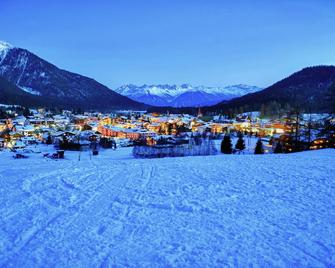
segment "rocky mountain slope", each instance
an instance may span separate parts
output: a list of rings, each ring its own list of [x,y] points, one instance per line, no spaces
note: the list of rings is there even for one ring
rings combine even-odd
[[[297,106],[303,109],[318,112],[329,112],[334,111],[335,99],[335,66],[316,66],[305,68],[280,81],[261,91],[236,98],[228,102],[223,102],[212,107],[208,110],[225,111],[229,109],[243,107],[247,110],[259,110],[262,104],[268,104],[272,102],[276,102],[283,105],[286,104],[293,106]]]
[[[79,107],[85,109],[106,109],[121,108],[140,109],[145,107],[145,105],[130,99],[115,92],[93,79],[74,73],[60,69],[54,65],[44,60],[25,49],[13,47],[6,42],[0,42],[0,75],[11,83],[30,95],[40,96],[46,99],[51,99],[54,105],[68,108]]]

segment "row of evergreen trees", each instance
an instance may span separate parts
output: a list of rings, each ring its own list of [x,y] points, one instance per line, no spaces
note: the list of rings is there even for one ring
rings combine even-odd
[[[221,143],[221,152],[225,154],[239,153],[243,152],[246,147],[245,145],[244,138],[243,134],[241,133],[238,134],[238,139],[235,145],[235,149],[234,151],[230,135],[225,135]],[[263,144],[261,140],[262,139],[258,139],[254,152],[256,154],[264,154]]]

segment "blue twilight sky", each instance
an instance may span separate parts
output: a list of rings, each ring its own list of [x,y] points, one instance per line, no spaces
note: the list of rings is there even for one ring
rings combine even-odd
[[[335,0],[153,0],[112,0],[108,1],[62,0],[51,1],[39,0],[0,0],[0,39],[8,42],[15,46],[26,48],[61,68],[91,77],[113,88],[123,84],[190,83],[194,85],[223,86],[232,84],[243,83],[265,87],[306,66],[325,64],[335,64]]]

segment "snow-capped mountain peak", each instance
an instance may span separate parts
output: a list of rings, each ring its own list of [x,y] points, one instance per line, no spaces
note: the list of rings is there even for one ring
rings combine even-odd
[[[156,106],[168,106],[181,107],[192,106],[196,107],[201,106],[212,105],[225,100],[229,100],[233,98],[238,97],[261,90],[261,88],[241,84],[237,85],[222,87],[193,86],[189,84],[173,85],[146,85],[138,86],[131,84],[119,87],[115,91],[123,95],[131,98],[135,100]]]
[[[0,39],[0,52],[1,50],[10,49],[14,47],[10,44],[4,41],[1,41]]]
[[[4,41],[1,41],[0,39],[0,64],[6,56],[9,50],[13,48],[14,47],[10,44]]]

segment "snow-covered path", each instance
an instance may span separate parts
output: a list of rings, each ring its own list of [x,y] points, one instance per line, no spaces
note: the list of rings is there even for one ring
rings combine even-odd
[[[14,160],[4,153],[0,153],[0,267],[107,267],[115,265],[119,267],[164,266],[202,267],[207,266],[246,266],[251,264],[264,267],[283,266],[291,267],[304,266],[333,267],[335,263],[335,149],[286,155],[239,155],[156,159],[144,160],[133,159],[113,160],[101,155],[90,160],[83,158],[80,162],[74,156],[62,161],[55,161],[34,157],[27,159]]]

